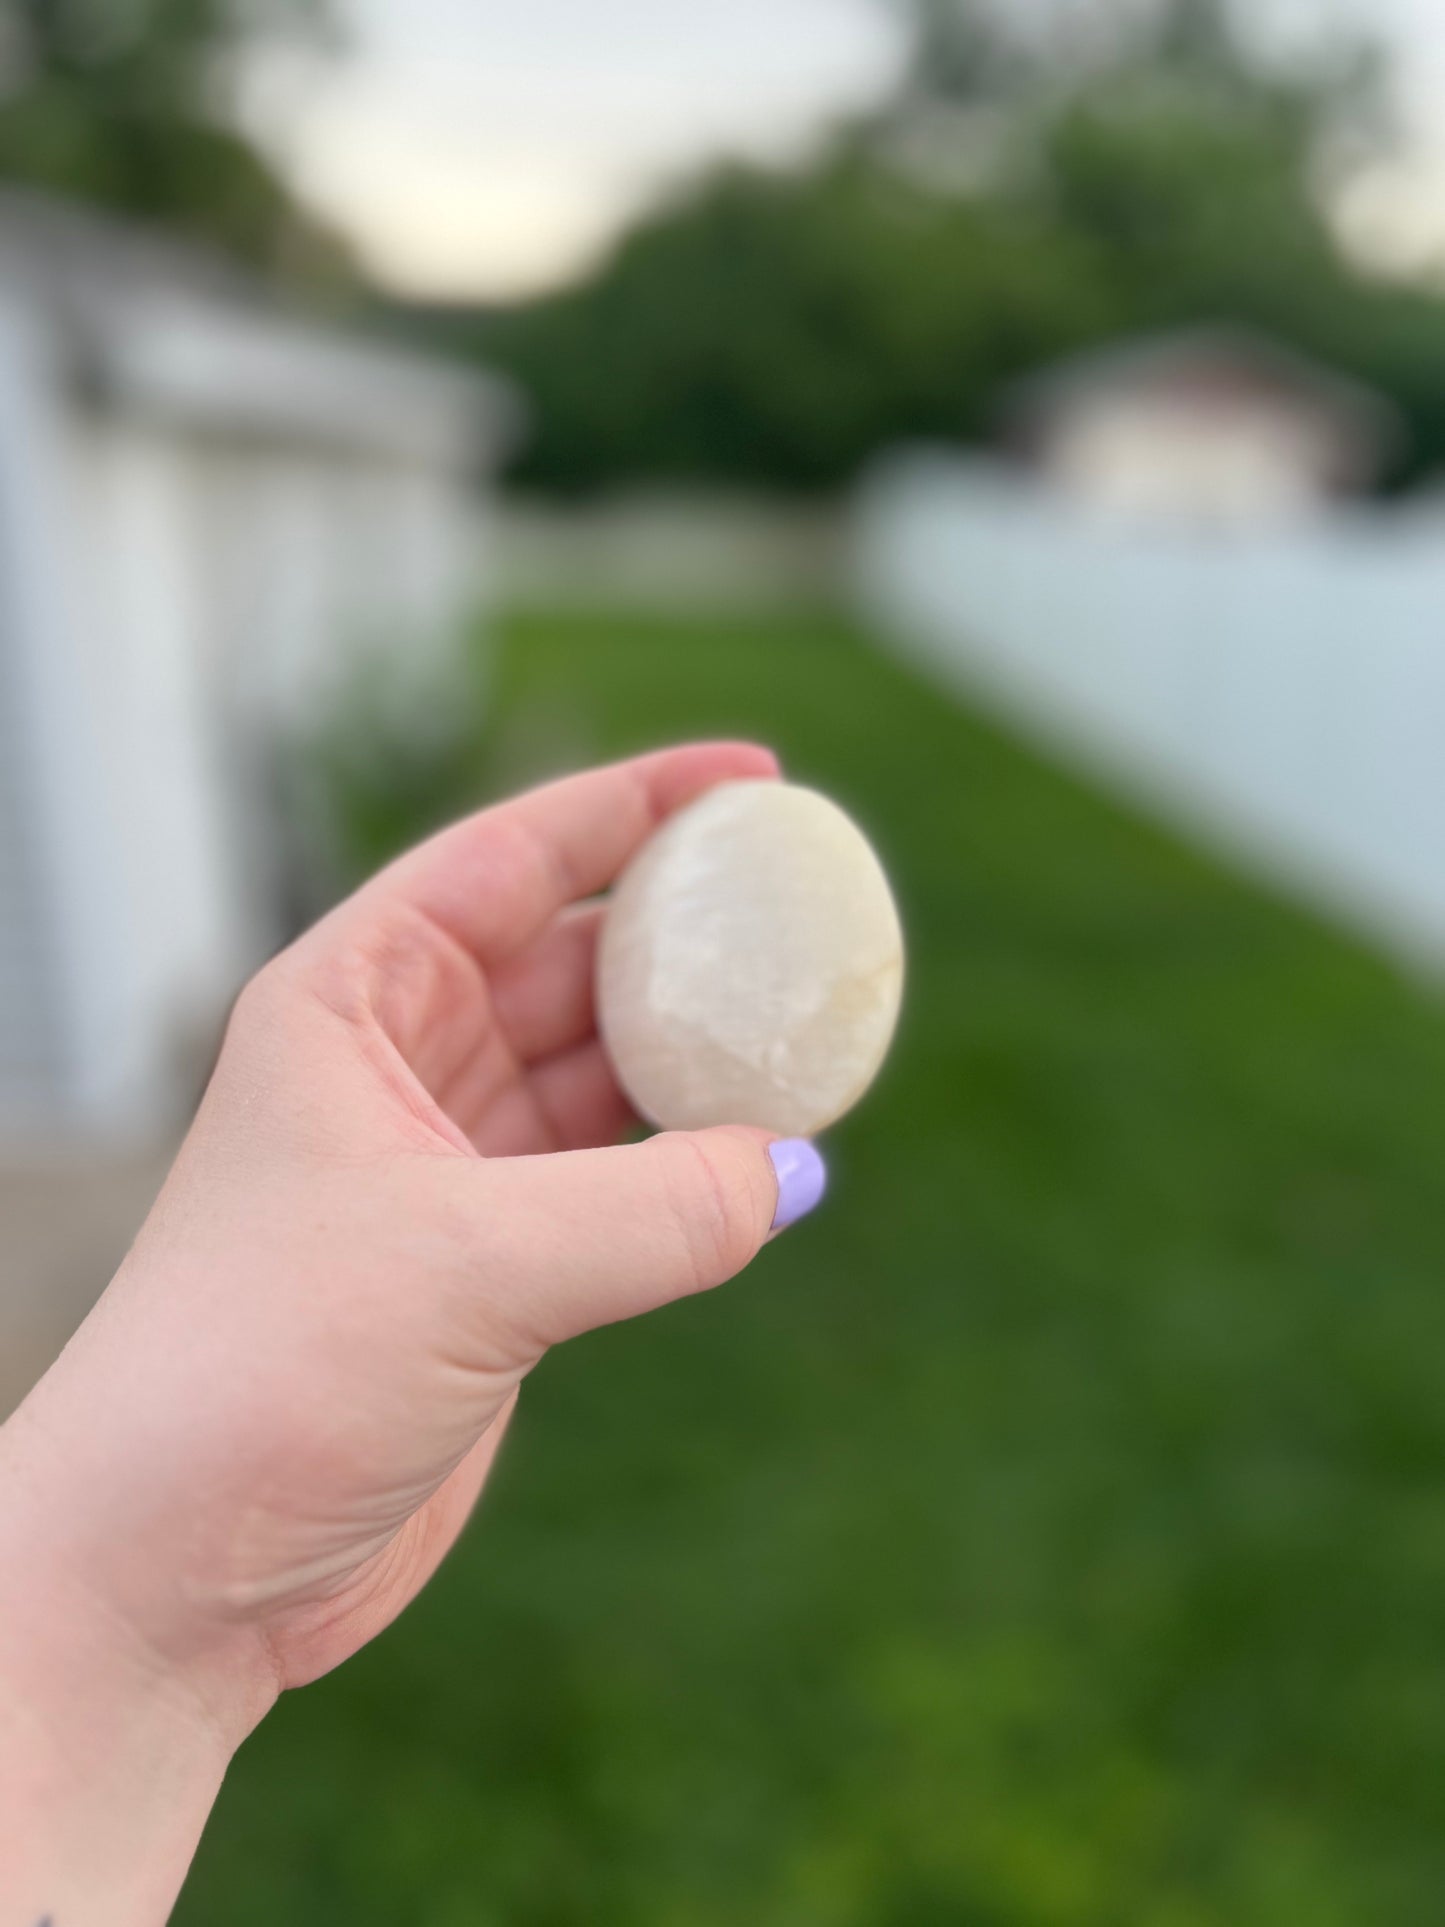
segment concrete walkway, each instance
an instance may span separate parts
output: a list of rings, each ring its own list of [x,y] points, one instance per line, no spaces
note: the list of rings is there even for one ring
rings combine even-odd
[[[128,1156],[0,1160],[0,1418],[8,1414],[56,1356],[103,1289],[129,1245],[160,1184],[171,1154],[170,1147]]]

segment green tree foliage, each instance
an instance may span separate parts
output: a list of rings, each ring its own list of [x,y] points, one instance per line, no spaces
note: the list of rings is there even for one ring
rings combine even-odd
[[[1060,230],[1089,237],[1113,297],[1135,331],[1223,319],[1252,325],[1371,384],[1395,402],[1410,432],[1397,479],[1404,481],[1445,461],[1445,303],[1432,287],[1393,286],[1366,277],[1342,255],[1325,213],[1319,182],[1343,149],[1378,153],[1391,139],[1380,60],[1369,48],[1339,48],[1313,70],[1279,77],[1252,64],[1233,37],[1218,0],[1181,0],[1147,38],[1055,103],[1038,128],[1036,192]]]
[[[1445,458],[1445,307],[1434,296],[1363,281],[1341,258],[1317,195],[1321,166],[1345,142],[1380,141],[1378,64],[1349,49],[1280,75],[1246,52],[1218,0],[1177,0],[1122,27],[1087,9],[1083,29],[1029,32],[964,0],[918,0],[916,56],[894,99],[801,172],[722,171],[640,225],[586,286],[463,326],[462,341],[513,371],[535,399],[537,428],[521,474],[537,485],[576,491],[622,481],[697,481],[818,488],[844,483],[880,444],[919,434],[968,439],[985,433],[1008,380],[1107,335],[1222,319],[1255,325],[1372,381],[1399,402],[1411,422],[1417,466]]]
[[[978,434],[1000,380],[1107,328],[1115,318],[1087,251],[995,206],[934,196],[854,159],[843,158],[805,178],[736,170],[715,177],[684,205],[634,231],[603,275],[590,286],[478,327],[478,344],[514,372],[535,400],[538,426],[525,471],[535,481],[581,490],[627,476],[826,487],[856,468],[882,441],[903,433]]]
[[[1061,96],[1038,130],[1039,189],[1061,227],[1087,234],[1102,253],[1125,307],[1147,324],[1223,312],[1293,333],[1300,307],[1345,301],[1356,282],[1339,256],[1313,185],[1318,161],[1346,128],[1362,125],[1376,94],[1373,69],[1361,58],[1334,60],[1315,73],[1282,79],[1253,65],[1240,49],[1216,0],[1178,0],[1152,28],[1121,44],[1113,60]]]
[[[311,275],[335,273],[341,258],[335,243],[301,219],[282,184],[250,144],[225,121],[216,101],[227,63],[263,25],[319,28],[324,24],[321,0],[5,0],[0,63],[0,178],[100,205],[216,241],[259,266]]]

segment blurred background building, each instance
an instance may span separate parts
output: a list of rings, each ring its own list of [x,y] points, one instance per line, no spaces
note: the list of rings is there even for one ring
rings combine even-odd
[[[1316,511],[1335,498],[1364,495],[1377,486],[1395,450],[1398,426],[1389,407],[1369,390],[1259,337],[1236,331],[1203,328],[1182,334],[1135,340],[1070,360],[1023,384],[1010,403],[1017,449],[1047,484],[1086,505],[1125,515],[1246,529]]]
[[[560,766],[689,733],[750,731],[861,812],[897,874],[911,940],[910,1007],[889,1077],[834,1141],[835,1201],[803,1238],[764,1254],[764,1282],[576,1347],[536,1376],[483,1529],[383,1645],[267,1722],[235,1770],[179,1917],[221,1927],[284,1919],[756,1927],[1435,1927],[1445,1880],[1445,1652],[1438,1635],[1445,1534],[1445,1238],[1436,1147],[1445,1136],[1445,136],[1445,14],[1426,0],[127,0],[7,0],[0,32],[0,1412],[21,1395],[95,1296],[148,1201],[243,974],[340,889],[443,816]]]
[[[285,315],[236,269],[200,249],[37,197],[0,199],[0,666],[6,784],[0,831],[0,1130],[142,1139],[171,1123],[200,1088],[229,997],[289,931],[306,851],[295,759],[357,680],[373,675],[419,720],[449,702],[461,630],[478,606],[482,499],[509,432],[510,404],[499,383]]]

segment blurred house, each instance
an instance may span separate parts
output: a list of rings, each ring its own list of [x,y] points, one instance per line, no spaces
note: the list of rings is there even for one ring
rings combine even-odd
[[[510,429],[505,389],[440,363],[281,313],[223,262],[71,209],[22,197],[0,197],[0,1128],[33,1134],[144,1129],[173,1113],[191,1091],[229,995],[285,930],[290,795],[287,752],[326,720],[344,689],[366,678],[421,717],[445,701],[458,627],[474,602],[482,493]]]
[[[1370,390],[1256,334],[1221,326],[1147,338],[1069,360],[1018,389],[1008,415],[1012,445],[1051,485],[1081,503],[1121,514],[1237,527],[1298,517],[1337,497],[1364,494],[1378,482],[1401,433],[1390,406]]]

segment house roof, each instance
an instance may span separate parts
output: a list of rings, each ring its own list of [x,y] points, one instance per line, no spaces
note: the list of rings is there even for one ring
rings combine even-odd
[[[1340,437],[1383,463],[1403,439],[1403,420],[1390,402],[1372,388],[1257,331],[1234,324],[1216,324],[1132,338],[1067,359],[1014,386],[1006,411],[1012,425],[1036,432],[1080,400],[1170,386],[1211,375],[1246,377],[1263,389],[1290,396],[1330,420]]]
[[[391,454],[402,459],[462,466],[498,453],[516,434],[522,411],[516,392],[498,378],[286,309],[258,282],[217,252],[43,197],[0,191],[0,294],[37,306],[74,382],[100,403],[178,423],[196,431]]]

